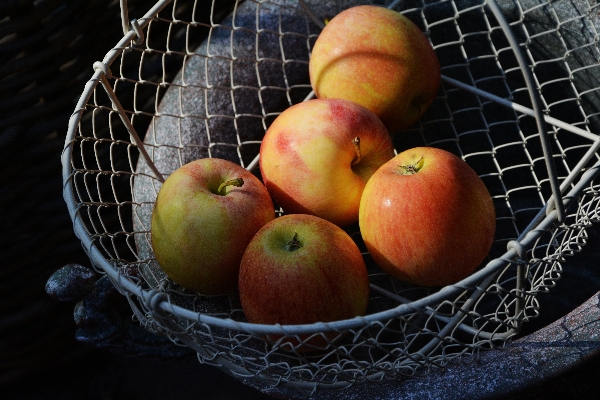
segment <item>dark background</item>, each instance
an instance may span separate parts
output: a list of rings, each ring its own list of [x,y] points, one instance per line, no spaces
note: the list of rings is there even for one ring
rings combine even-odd
[[[122,36],[119,2],[106,0],[11,0],[3,0],[0,4],[0,292],[0,396],[4,399],[251,399],[268,398],[245,386],[213,367],[200,364],[191,351],[169,357],[143,354],[117,347],[109,350],[78,342],[73,316],[74,302],[62,302],[47,295],[44,288],[47,280],[57,270],[70,262],[89,266],[88,258],[73,233],[71,221],[62,198],[61,153],[69,119],[85,83],[92,76],[92,62],[99,61]],[[600,360],[596,359],[551,381],[532,388],[520,388],[510,396],[498,394],[503,398],[527,399],[548,398],[555,395],[592,399],[600,396],[595,389],[600,373]],[[581,275],[574,274],[561,280],[554,295],[571,299],[571,303],[579,304],[595,293],[599,285],[581,289]],[[130,17],[143,15],[155,1],[129,0]],[[568,304],[554,307],[554,314],[542,316],[536,326],[543,326],[570,311]],[[586,255],[574,260],[575,264],[595,265],[600,256],[586,249]],[[125,300],[113,305],[124,319],[130,318]],[[596,247],[599,237],[588,246]]]

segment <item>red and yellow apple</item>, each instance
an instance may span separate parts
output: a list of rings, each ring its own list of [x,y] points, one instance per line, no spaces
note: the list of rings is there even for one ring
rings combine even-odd
[[[265,187],[260,180],[238,164],[223,159],[207,158],[185,164],[170,175],[160,189],[154,206],[151,221],[151,243],[158,263],[167,276],[183,287],[207,295],[227,293],[234,290],[237,286],[240,260],[247,245],[259,229],[275,218],[274,205]]]
[[[440,64],[435,52],[424,33],[408,18],[397,12],[383,7],[371,5],[362,5],[347,9],[336,15],[325,27],[314,44],[309,62],[309,71],[311,84],[318,98],[344,98],[358,103],[368,108],[380,117],[392,134],[408,127],[417,121],[425,112],[436,96],[441,80]]]
[[[487,256],[494,239],[496,223],[493,201],[484,183],[472,168],[462,159],[447,151],[430,147],[418,147],[404,151],[382,166],[371,178],[365,188],[360,206],[359,227],[366,246],[376,264],[391,276],[409,283],[422,286],[443,286],[455,283],[471,274]]]
[[[260,150],[260,169],[264,183],[273,199],[287,213],[311,214],[323,218],[340,226],[345,226],[357,222],[360,200],[365,183],[378,168],[394,156],[394,149],[391,137],[381,121],[369,110],[355,103],[340,99],[313,99],[292,106],[282,112],[273,122],[263,138]]]
[[[364,259],[353,239],[340,227],[321,218],[305,214],[290,214],[275,219],[259,230],[246,249],[242,258],[239,275],[239,292],[242,309],[250,323],[295,325],[348,319],[365,314],[369,298],[369,279]],[[325,339],[318,335],[309,339],[299,347],[305,350],[326,345]],[[334,332],[327,336],[331,340],[340,335]],[[295,340],[286,338],[283,342],[299,343]]]

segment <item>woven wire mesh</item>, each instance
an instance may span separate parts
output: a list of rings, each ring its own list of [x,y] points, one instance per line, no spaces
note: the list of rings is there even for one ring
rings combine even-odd
[[[212,363],[240,376],[261,378],[274,385],[287,385],[308,390],[342,387],[358,382],[425,373],[454,361],[475,359],[480,350],[502,346],[517,334],[522,325],[541,312],[535,295],[550,290],[561,276],[564,257],[580,250],[587,240],[585,228],[598,219],[598,184],[594,181],[598,159],[599,89],[598,6],[588,1],[502,1],[498,3],[532,69],[548,122],[548,133],[556,172],[548,170],[536,120],[528,110],[533,107],[521,68],[504,31],[484,1],[408,1],[381,3],[404,13],[426,33],[439,57],[444,81],[432,106],[416,125],[393,136],[397,152],[419,145],[440,147],[463,157],[480,175],[492,195],[497,214],[497,234],[487,260],[471,277],[446,288],[419,288],[392,279],[373,264],[355,226],[347,229],[363,252],[370,272],[371,296],[366,316],[350,320],[297,326],[267,326],[246,323],[237,295],[205,296],[185,290],[167,278],[156,263],[149,241],[151,210],[162,181],[179,166],[201,157],[219,157],[234,161],[260,175],[255,163],[263,133],[282,110],[311,96],[307,65],[312,47],[321,29],[318,22],[362,1],[307,1],[310,13],[297,0],[229,1],[219,2],[159,2],[140,21],[142,35],[129,34],[111,50],[88,83],[70,123],[63,159],[66,200],[78,235],[96,267],[109,275],[129,300],[137,320],[149,330],[166,334],[178,343],[194,348],[202,362]],[[561,222],[549,201],[552,197],[551,178],[554,173],[561,185],[567,215]],[[310,348],[310,338],[321,337],[325,348],[312,352],[300,351],[285,338],[292,337]],[[144,142],[143,147],[134,140],[137,134]]]

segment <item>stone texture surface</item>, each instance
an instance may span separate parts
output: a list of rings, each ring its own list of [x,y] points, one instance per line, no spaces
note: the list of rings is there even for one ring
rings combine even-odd
[[[209,156],[223,158],[247,166],[258,153],[260,142],[267,126],[278,114],[293,103],[301,102],[310,91],[308,72],[309,47],[312,43],[308,36],[318,34],[319,29],[300,9],[297,2],[292,0],[279,0],[259,5],[251,0],[239,4],[233,13],[212,30],[209,36],[188,59],[167,90],[159,105],[154,118],[145,136],[146,148],[158,169],[165,178],[178,167],[193,160]],[[133,187],[134,215],[134,231],[144,233],[136,235],[138,258],[149,261],[146,268],[142,266],[145,278],[154,286],[165,276],[153,260],[149,240],[150,220],[153,203],[160,188],[160,181],[155,178],[145,161],[140,157],[136,169],[137,175]],[[338,6],[334,0],[318,1],[312,0],[308,2],[315,15],[322,18],[336,14]],[[339,3],[344,7],[365,2],[351,0]]]

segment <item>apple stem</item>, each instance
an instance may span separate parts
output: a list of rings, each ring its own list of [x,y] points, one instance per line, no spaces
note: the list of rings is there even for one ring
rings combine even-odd
[[[417,173],[423,166],[423,158],[421,155],[421,157],[418,161],[413,164],[405,165],[400,165],[399,167],[403,169],[403,175],[412,175]]]
[[[295,232],[293,238],[289,241],[285,247],[286,250],[290,252],[294,251],[302,247],[298,239],[298,234],[299,233]]]
[[[352,141],[353,144],[355,149],[356,156],[352,162],[352,165],[354,165],[360,162],[362,156],[361,155],[360,141],[360,137],[356,136]]]
[[[236,179],[231,179],[224,182],[219,185],[217,192],[220,195],[226,195],[226,188],[230,186],[241,187],[244,183],[243,179],[241,178],[234,178]]]

